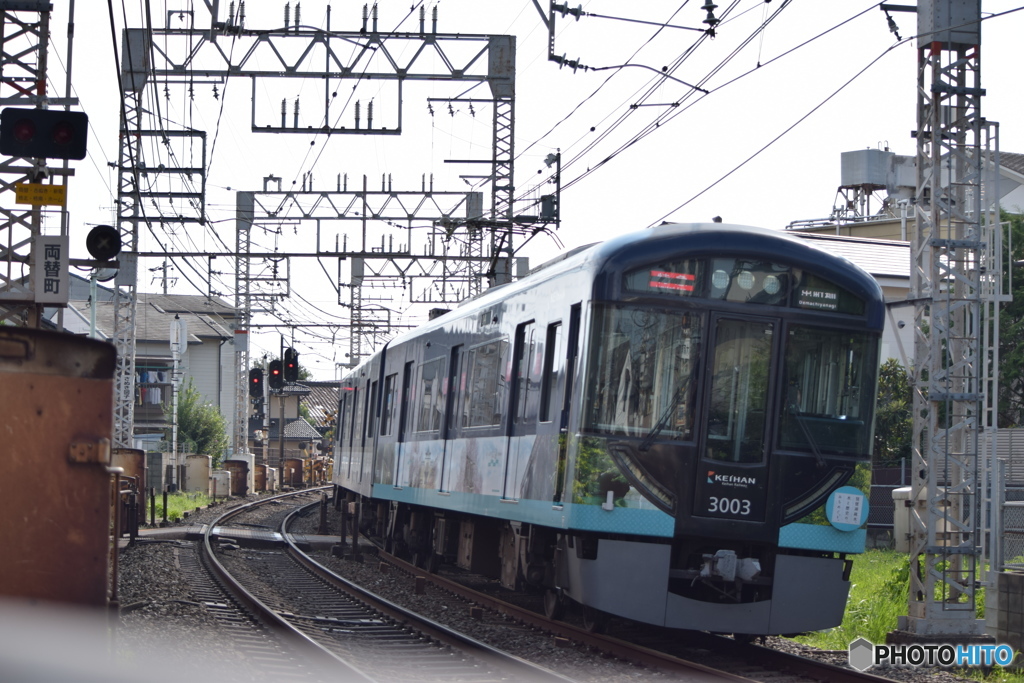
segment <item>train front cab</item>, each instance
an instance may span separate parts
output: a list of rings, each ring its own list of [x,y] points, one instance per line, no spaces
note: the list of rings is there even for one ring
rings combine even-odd
[[[877,284],[854,265],[791,239],[738,227],[732,240],[723,230],[694,229],[686,241],[686,252],[674,257],[678,226],[660,240],[657,235],[614,253],[596,278],[587,339],[587,368],[572,454],[576,485],[569,526],[590,533],[565,534],[559,540],[559,589],[576,601],[606,612],[671,627],[754,634],[804,632],[840,623],[849,588],[847,554],[863,551],[864,529],[802,522],[850,479],[857,464],[869,460],[884,302]],[[649,515],[652,506],[668,515]]]

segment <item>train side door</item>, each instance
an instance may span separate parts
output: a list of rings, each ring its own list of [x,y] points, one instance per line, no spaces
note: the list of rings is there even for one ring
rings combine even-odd
[[[777,324],[772,320],[728,317],[715,314],[711,319],[713,337],[708,361],[709,377],[705,386],[704,427],[695,477],[693,516],[743,521],[763,522],[765,518],[768,482],[768,463],[772,372]]]
[[[348,468],[347,464],[351,460],[353,421],[355,394],[355,389],[346,382],[341,386],[341,398],[337,415],[338,446],[334,466],[334,475],[340,482],[342,477],[346,477],[345,481],[347,484]]]
[[[379,387],[379,381],[367,381],[367,403],[364,415],[364,429],[362,447],[359,457],[357,481],[361,483],[367,470],[368,464],[372,462],[372,458],[375,447],[376,437],[375,432],[377,413],[379,409],[378,393]]]
[[[400,400],[397,441],[395,448],[395,457],[394,464],[386,479],[381,479],[382,483],[398,485],[397,474],[401,466],[401,462],[407,448],[406,443],[411,415],[410,406],[412,399],[411,389],[414,363],[410,361],[404,364]]]
[[[450,492],[456,484],[453,480],[452,465],[457,456],[455,440],[460,433],[462,422],[461,418],[465,391],[465,380],[462,367],[466,348],[461,344],[451,348],[447,377],[443,393],[444,409],[441,426],[442,452],[440,491]]]
[[[564,364],[562,368],[553,370],[557,379],[553,386],[552,406],[557,406],[557,417],[550,418],[557,424],[557,452],[555,468],[556,472],[552,502],[558,505],[562,505],[565,491],[566,467],[569,436],[568,431],[569,419],[572,407],[573,389],[577,371],[582,304],[576,303],[570,309],[569,326],[564,355],[558,350],[558,357]],[[557,334],[561,337],[560,327]],[[561,393],[559,398],[559,386]]]
[[[511,396],[509,407],[509,416],[505,479],[502,498],[516,500],[521,496],[521,485],[537,431],[537,414],[542,364],[536,337],[536,324],[532,321],[518,325],[514,339]]]

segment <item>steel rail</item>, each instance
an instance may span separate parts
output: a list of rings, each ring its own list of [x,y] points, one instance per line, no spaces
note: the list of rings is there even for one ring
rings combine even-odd
[[[423,576],[440,587],[472,602],[507,615],[525,624],[569,638],[621,658],[646,666],[668,672],[691,673],[695,670],[731,681],[752,681],[750,679],[605,635],[591,632],[563,622],[550,620],[543,615],[485,594],[446,578],[427,572],[378,548],[379,555],[402,570],[415,576]],[[708,633],[689,631],[687,637],[693,639],[701,639],[711,647],[721,648],[724,640],[731,649],[740,650],[740,656],[750,661],[775,670],[788,672],[834,683],[892,683],[890,679],[756,645],[742,643]]]
[[[540,614],[476,591],[451,580],[425,571],[391,554],[379,549],[379,555],[402,570],[415,576],[424,576],[441,588],[489,609],[499,612],[527,625],[550,632],[554,635],[565,637],[620,658],[645,666],[667,672],[693,674],[697,672],[720,680],[741,683],[750,683],[752,679],[725,672],[699,663],[686,660],[604,635],[591,632],[560,621],[553,621]]]
[[[367,683],[374,683],[375,679],[344,660],[296,628],[255,596],[238,582],[217,558],[213,550],[212,538],[217,535],[214,531],[228,520],[258,506],[272,501],[305,494],[319,489],[306,489],[301,491],[282,494],[238,506],[227,511],[208,525],[203,534],[202,546],[204,563],[215,577],[236,600],[271,627],[284,635],[289,644],[299,650],[310,654],[316,662],[324,666],[343,666],[345,670],[335,672],[347,681],[361,681]]]
[[[564,677],[546,668],[489,645],[398,605],[344,578],[318,562],[301,550],[286,529],[293,519],[319,503],[313,503],[303,508],[298,508],[286,517],[281,526],[281,534],[287,544],[289,555],[314,575],[348,593],[353,594],[396,621],[405,624],[445,644],[463,650],[471,650],[475,656],[479,656],[510,672],[528,676],[528,681],[555,681],[563,683],[572,683],[572,679]]]

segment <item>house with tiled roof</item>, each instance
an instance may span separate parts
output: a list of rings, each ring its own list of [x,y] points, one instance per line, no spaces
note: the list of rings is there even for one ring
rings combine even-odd
[[[136,298],[136,368],[134,422],[139,447],[147,447],[146,441],[159,441],[171,425],[167,417],[172,409],[174,360],[170,344],[172,323],[176,320],[184,321],[187,327],[187,341],[179,357],[180,390],[191,381],[199,393],[203,402],[215,405],[229,425],[234,416],[236,371],[233,323],[236,309],[217,297],[139,292]],[[98,285],[95,306],[89,297],[89,281],[72,274],[68,305],[63,312],[63,328],[69,332],[109,340],[113,337],[114,311],[112,290]]]
[[[315,381],[310,380],[298,382],[303,386],[307,387],[310,391],[309,395],[302,401],[308,412],[310,422],[321,435],[325,434],[334,427],[339,400],[339,391],[340,383],[336,381]]]
[[[301,407],[312,393],[306,382],[285,384],[281,391],[271,391],[261,411],[249,413],[247,440],[249,452],[255,454],[257,463],[278,467],[288,458],[307,458],[320,453],[320,445],[323,440],[323,434],[303,416]],[[284,425],[283,435],[281,429],[282,420]]]

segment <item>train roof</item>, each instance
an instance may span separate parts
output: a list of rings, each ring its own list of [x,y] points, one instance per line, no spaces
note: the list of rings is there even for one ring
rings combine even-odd
[[[881,288],[871,275],[843,255],[819,247],[815,244],[781,231],[748,226],[700,223],[696,224],[665,224],[640,233],[615,238],[598,246],[603,257],[602,272],[608,274],[620,272],[651,263],[661,255],[670,254],[675,258],[725,257],[730,256],[756,256],[764,260],[787,264],[808,271],[817,273],[869,303],[883,301]],[[676,242],[685,236],[685,244]],[[874,317],[878,312],[871,312],[868,317]]]
[[[742,225],[714,223],[691,223],[687,224],[664,224],[645,230],[622,235],[603,242],[576,248],[534,269],[524,278],[490,289],[460,303],[459,307],[391,340],[387,346],[400,343],[409,336],[443,327],[454,315],[462,315],[486,308],[510,295],[534,286],[546,280],[573,270],[590,270],[596,277],[636,265],[647,264],[661,255],[670,253],[674,256],[726,256],[734,254],[754,254],[769,260],[774,258],[801,268],[819,272],[824,270],[832,281],[869,301],[882,301],[881,289],[870,275],[844,256],[824,250],[807,241],[782,231]],[[687,239],[683,245],[677,242],[682,238]]]

